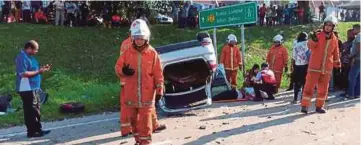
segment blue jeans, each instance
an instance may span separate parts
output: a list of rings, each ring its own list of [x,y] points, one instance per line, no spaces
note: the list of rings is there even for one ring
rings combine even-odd
[[[357,87],[357,83],[358,85],[360,80],[356,78],[360,78],[360,65],[354,64],[356,65],[351,66],[351,68],[349,74],[349,79],[348,77],[349,82],[348,91],[348,95],[351,97],[355,97],[357,95],[356,91],[359,91],[359,84]],[[359,93],[357,94],[359,95]]]

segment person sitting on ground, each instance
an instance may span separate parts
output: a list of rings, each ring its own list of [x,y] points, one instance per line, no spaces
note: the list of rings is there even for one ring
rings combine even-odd
[[[112,17],[112,26],[113,28],[117,28],[120,27],[121,17],[117,14],[115,13]]]
[[[256,76],[255,80],[254,89],[256,97],[255,97],[254,101],[263,101],[263,98],[261,94],[261,91],[265,92],[268,96],[267,100],[273,100],[275,99],[274,95],[277,87],[277,83],[275,77],[275,75],[273,71],[269,69],[269,65],[266,62],[261,65],[261,69],[262,69]]]
[[[258,74],[260,67],[258,64],[254,64],[252,68],[253,69],[248,70],[246,73],[245,81],[244,82],[243,87],[253,87],[255,78],[256,78],[257,73]]]
[[[40,7],[35,14],[35,22],[39,24],[39,23],[43,24],[47,23],[47,18],[44,13],[41,9]]]

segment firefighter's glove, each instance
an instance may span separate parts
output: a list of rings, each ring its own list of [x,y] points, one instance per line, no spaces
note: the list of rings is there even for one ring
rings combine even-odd
[[[131,68],[129,64],[124,64],[123,68],[122,69],[123,74],[127,76],[131,76],[134,75],[135,72],[134,69]]]
[[[159,104],[159,102],[162,97],[162,95],[158,95],[158,93],[155,98],[155,103],[157,107]]]
[[[318,33],[314,31],[312,31],[312,33],[311,31],[309,35],[311,39],[312,40],[315,42],[318,42],[318,39],[316,34]]]
[[[284,70],[286,74],[288,71],[288,67],[286,66]]]

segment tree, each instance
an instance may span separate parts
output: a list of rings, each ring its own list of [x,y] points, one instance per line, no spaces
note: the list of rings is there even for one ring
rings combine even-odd
[[[108,9],[110,13],[118,13],[122,15],[124,17],[130,20],[135,19],[133,18],[138,18],[143,15],[144,15],[148,18],[155,18],[155,17],[158,13],[165,14],[169,14],[171,10],[171,6],[172,2],[168,1],[90,1],[91,5],[90,7],[98,12],[102,12],[104,8]]]

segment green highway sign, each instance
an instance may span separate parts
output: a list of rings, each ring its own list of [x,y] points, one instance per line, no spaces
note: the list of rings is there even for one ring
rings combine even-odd
[[[247,2],[249,3],[244,3],[215,9],[211,9],[202,11],[199,12],[199,25],[201,29],[202,29],[227,26],[234,25],[249,24],[258,22],[257,21],[257,6],[256,2]]]

